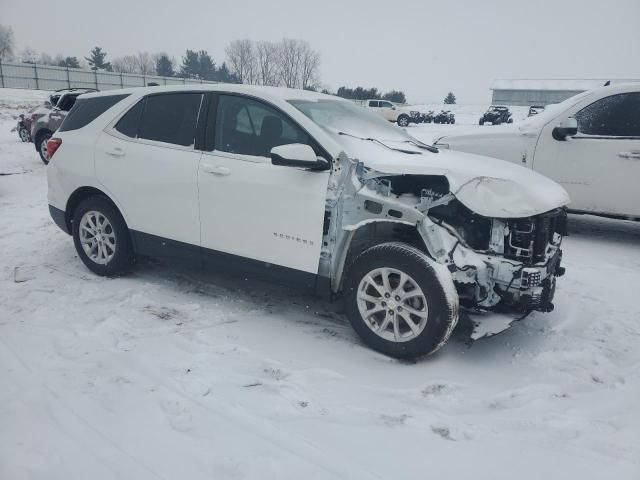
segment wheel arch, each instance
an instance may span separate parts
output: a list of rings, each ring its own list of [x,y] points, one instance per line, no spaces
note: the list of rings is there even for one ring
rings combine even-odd
[[[119,212],[128,228],[128,223],[123,211],[109,195],[100,189],[93,186],[82,186],[73,191],[73,192],[68,199],[65,208],[65,222],[70,232],[72,231],[72,222],[75,210],[82,201],[93,196],[101,196],[108,200]]]
[[[429,256],[429,253],[416,225],[400,220],[384,219],[361,222],[349,231],[344,241],[341,253],[334,268],[334,272],[332,284],[332,290],[336,293],[341,291],[348,271],[355,258],[367,249],[380,244],[392,242],[403,243],[418,249]]]

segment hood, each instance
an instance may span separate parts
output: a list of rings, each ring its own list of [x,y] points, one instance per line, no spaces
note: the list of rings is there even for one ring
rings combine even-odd
[[[416,152],[406,153],[392,150],[376,143],[348,137],[340,137],[348,156],[361,162],[367,167],[378,172],[393,175],[435,175],[447,177],[452,192],[460,202],[473,211],[483,216],[499,218],[518,218],[536,215],[569,204],[569,197],[566,191],[557,183],[529,169],[504,161],[477,155],[443,149],[438,153],[433,153],[399,141],[382,141],[390,147]]]

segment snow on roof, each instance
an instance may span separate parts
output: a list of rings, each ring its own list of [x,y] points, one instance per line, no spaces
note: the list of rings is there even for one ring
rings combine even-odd
[[[498,79],[493,82],[491,89],[494,90],[543,90],[566,91],[584,91],[593,89],[602,86],[609,80],[611,84],[624,83],[640,82],[640,79],[545,79]]]

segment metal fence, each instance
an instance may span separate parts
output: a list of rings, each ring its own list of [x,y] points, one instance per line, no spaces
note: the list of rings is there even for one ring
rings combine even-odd
[[[98,90],[105,90],[132,87],[142,87],[154,83],[160,85],[172,85],[214,83],[196,79],[190,79],[150,75],[132,74],[87,70],[26,63],[6,63],[0,62],[0,87],[25,89],[54,90],[69,88],[94,88]]]

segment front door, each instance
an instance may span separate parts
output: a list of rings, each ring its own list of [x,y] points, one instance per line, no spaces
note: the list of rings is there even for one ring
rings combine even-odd
[[[198,173],[202,246],[209,249],[311,273],[318,273],[329,171],[309,171],[305,169],[272,165],[269,155],[274,146],[293,143],[313,144],[312,139],[281,111],[260,101],[238,95],[220,95],[211,104],[206,135],[209,152],[204,152]]]
[[[621,93],[579,104],[545,127],[542,132],[536,149],[533,168],[563,185],[571,197],[570,209],[615,215],[640,216],[640,110],[640,93]],[[562,120],[574,115],[578,122],[578,134],[563,141],[555,140],[552,135],[553,128]]]

